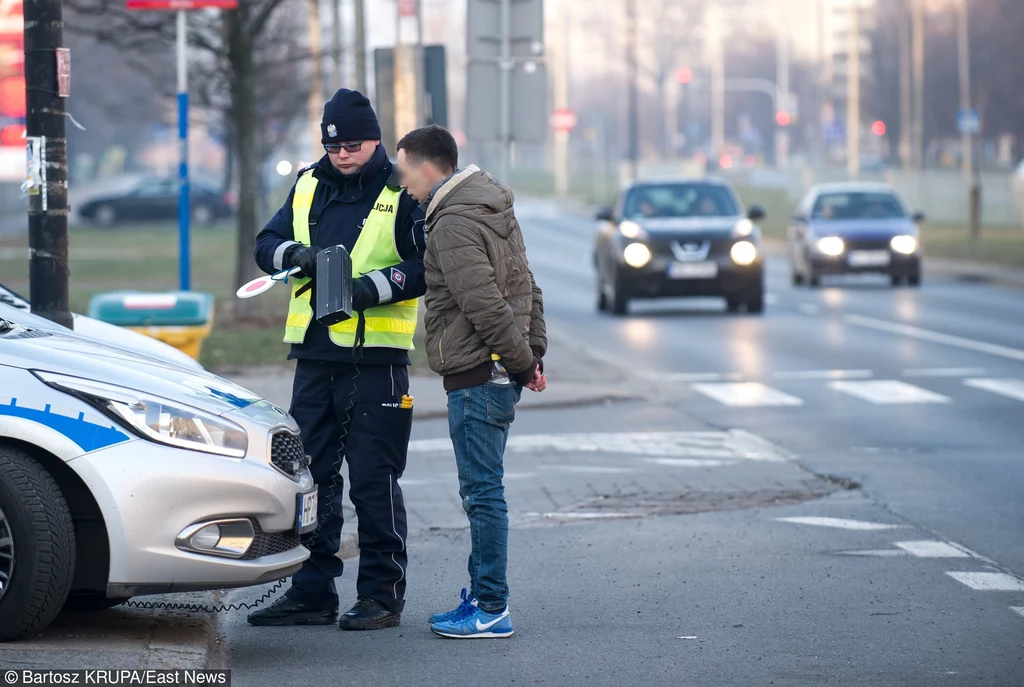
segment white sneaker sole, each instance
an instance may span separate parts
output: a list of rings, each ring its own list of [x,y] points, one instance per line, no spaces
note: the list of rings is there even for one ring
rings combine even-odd
[[[514,630],[504,633],[498,633],[488,632],[469,635],[448,633],[442,632],[432,628],[432,632],[440,636],[448,638],[459,639],[499,638],[506,638],[514,635]]]

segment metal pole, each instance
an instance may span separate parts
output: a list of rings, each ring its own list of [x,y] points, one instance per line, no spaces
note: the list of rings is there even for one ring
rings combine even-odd
[[[31,142],[37,142],[36,151],[40,158],[40,184],[31,190],[28,214],[30,257],[29,271],[31,308],[34,313],[70,328],[73,322],[69,309],[69,287],[67,210],[67,175],[64,103],[58,92],[56,48],[61,47],[63,37],[62,0],[25,0],[24,5],[24,34],[26,93],[26,132]]]
[[[189,109],[187,73],[187,11],[179,10],[177,16],[177,71],[178,93],[179,147],[179,288],[183,291],[190,291],[190,202],[188,132],[188,113]]]
[[[860,134],[860,24],[859,17],[860,11],[859,0],[853,0],[850,10],[850,20],[847,81],[847,105],[846,128],[847,152],[847,171],[850,178],[855,179],[859,176],[860,170],[859,152]]]
[[[637,0],[627,0],[627,17],[626,28],[627,36],[628,94],[628,128],[627,132],[628,140],[628,155],[630,180],[636,180],[639,174],[639,142],[638,89]]]
[[[564,3],[560,8],[558,16],[560,25],[558,34],[560,38],[559,49],[555,56],[553,67],[554,104],[555,110],[564,110],[568,108],[568,93],[567,89],[568,73],[568,42],[566,8]],[[554,165],[555,191],[557,196],[564,197],[568,194],[568,180],[569,174],[568,165],[569,157],[568,153],[569,137],[569,131],[559,130],[554,132]]]
[[[354,0],[355,4],[355,48],[356,89],[361,93],[365,95],[367,91],[366,41],[366,32],[365,9],[364,0]]]
[[[332,30],[333,76],[334,82],[328,92],[332,95],[335,90],[341,87],[344,82],[342,59],[342,10],[341,6],[342,0],[332,0]]]
[[[924,102],[924,66],[925,48],[924,15],[923,7],[920,0],[910,0],[912,9],[912,53],[914,86],[913,95],[913,116],[914,120],[913,133],[913,148],[912,155],[914,168],[921,170],[924,166],[924,117],[923,112]]]
[[[899,18],[899,52],[900,74],[900,127],[899,156],[902,167],[907,170],[912,164],[911,146],[913,122],[912,117],[911,53],[910,18],[901,10]]]
[[[961,112],[969,112],[972,108],[970,69],[968,11],[966,0],[959,0],[958,5],[959,14],[958,33],[958,60],[960,103]],[[966,131],[961,134],[962,156],[962,171],[965,178],[969,178],[972,173],[972,135]]]
[[[776,101],[777,110],[784,112],[791,117],[789,102],[790,83],[789,47],[787,30],[783,20],[784,16],[780,14],[780,20],[777,26],[776,44],[777,52],[777,73],[776,82],[777,86]],[[788,167],[789,149],[789,126],[779,126],[776,132],[776,162],[778,166],[784,169]]]
[[[725,59],[724,55],[722,18],[720,5],[716,2],[708,8],[709,36],[709,48],[712,76],[711,112],[712,144],[712,156],[716,164],[724,152],[725,144]]]
[[[511,124],[511,72],[514,67],[511,57],[511,0],[500,0],[500,46],[499,93],[499,123],[500,155],[499,174],[502,182],[509,183],[510,164]]]
[[[311,56],[311,86],[307,100],[308,116],[308,123],[312,155],[312,159],[317,159],[322,151],[320,147],[322,138],[320,124],[324,103],[322,26],[320,14],[320,0],[307,0],[308,17],[307,22]]]

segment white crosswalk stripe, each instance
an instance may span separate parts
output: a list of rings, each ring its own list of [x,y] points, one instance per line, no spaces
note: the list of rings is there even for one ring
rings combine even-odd
[[[1024,591],[1024,581],[1009,574],[996,572],[965,572],[951,571],[946,574],[976,591],[1004,591],[1019,592]]]
[[[1024,401],[1024,380],[1018,379],[977,378],[964,380],[964,384],[970,387],[986,391],[1018,400]]]
[[[832,389],[860,398],[874,404],[883,405],[933,403],[947,403],[952,401],[949,397],[897,380],[867,380],[863,381],[836,381],[829,384]]]
[[[803,405],[803,400],[794,396],[757,382],[738,382],[734,383],[699,383],[690,385],[692,389],[725,405],[737,407],[789,406],[798,406]]]

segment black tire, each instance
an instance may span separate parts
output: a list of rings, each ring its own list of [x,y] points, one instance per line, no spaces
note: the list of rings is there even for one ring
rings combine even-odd
[[[803,285],[805,281],[804,276],[795,270],[791,271],[791,282],[793,286],[799,286]]]
[[[812,288],[816,288],[820,286],[820,276],[814,273],[815,272],[810,272],[807,277],[807,282],[808,286]]]
[[[741,301],[731,298],[727,298],[726,303],[726,308],[727,312],[732,313],[736,313],[740,311]]]
[[[894,287],[899,287],[903,281],[902,277],[895,275],[891,275],[891,285]]]
[[[913,287],[920,287],[921,283],[921,275],[919,274],[908,276],[907,281],[908,286]]]
[[[47,626],[65,605],[74,577],[76,552],[73,523],[66,501],[55,481],[32,457],[20,450],[0,445],[0,508],[8,525],[7,538],[13,539],[10,584],[0,597],[0,642],[21,639],[38,632]]]
[[[596,283],[596,307],[599,312],[607,312],[609,308],[609,304],[607,296],[605,292],[604,281],[599,267],[598,267],[595,279]]]
[[[765,305],[764,294],[763,292],[757,292],[751,299],[746,302],[746,309],[748,313],[755,314],[760,314],[764,312]]]
[[[611,279],[612,287],[612,295],[609,301],[609,308],[612,314],[618,316],[625,316],[628,312],[629,298],[623,285],[621,280],[617,274],[613,274]]]
[[[109,609],[128,601],[131,597],[113,599],[107,598],[104,594],[96,592],[90,593],[83,592],[81,593],[71,593],[68,597],[63,607],[63,611],[83,612],[100,611]]]

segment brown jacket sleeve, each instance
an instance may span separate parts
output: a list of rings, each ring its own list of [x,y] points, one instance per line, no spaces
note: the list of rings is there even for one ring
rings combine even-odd
[[[459,308],[486,344],[501,357],[510,373],[514,375],[534,368],[534,354],[517,327],[513,311],[500,292],[481,232],[487,229],[475,226],[472,220],[461,217],[457,219],[442,219],[444,226],[433,230],[431,240],[438,242],[436,248],[439,265],[447,286]]]
[[[535,355],[539,358],[543,358],[547,350],[547,344],[546,325],[544,317],[543,292],[537,284],[531,269],[530,276],[532,287],[532,305],[529,344]]]

